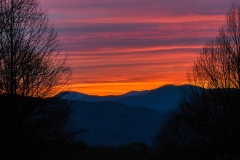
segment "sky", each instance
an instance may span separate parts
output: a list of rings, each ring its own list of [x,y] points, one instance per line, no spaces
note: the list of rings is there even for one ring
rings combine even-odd
[[[218,30],[224,23],[226,14],[233,4],[238,2],[234,0],[131,0],[50,0],[41,0],[40,2],[43,9],[46,10],[53,25],[58,32],[59,39],[62,41],[62,48],[61,52],[67,54],[73,72],[68,90],[80,92],[93,95],[119,95],[134,90],[147,90],[156,88],[168,84],[181,85],[185,83],[186,67],[190,67],[203,46],[218,34]]]

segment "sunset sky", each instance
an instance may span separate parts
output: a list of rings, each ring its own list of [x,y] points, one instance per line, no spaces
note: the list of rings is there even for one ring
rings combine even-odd
[[[118,95],[133,90],[144,90],[156,88],[168,84],[180,85],[184,83],[186,71],[186,67],[190,66],[198,53],[207,41],[217,35],[219,27],[224,23],[226,14],[236,0],[118,0],[40,0],[43,9],[48,9],[48,14],[62,41],[62,53],[67,53],[73,72],[71,81],[70,90],[88,94],[101,95]]]

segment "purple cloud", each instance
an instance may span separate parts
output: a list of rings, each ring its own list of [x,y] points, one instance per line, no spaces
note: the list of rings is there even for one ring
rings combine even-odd
[[[190,65],[194,58],[205,43],[217,34],[219,28],[224,22],[225,15],[235,1],[233,0],[195,0],[197,1],[189,0],[123,0],[119,1],[105,0],[98,1],[94,0],[51,0],[42,0],[41,3],[44,9],[48,9],[49,15],[59,33],[59,37],[63,42],[62,51],[68,53],[73,67],[73,86],[80,86],[84,83],[84,90],[78,87],[76,90],[92,94],[97,83],[100,86],[112,83],[121,84],[122,86],[127,85],[130,90],[129,83],[139,83],[133,89],[140,90],[147,86],[153,87],[160,84],[169,83],[179,84],[183,81],[186,67]],[[106,94],[99,92],[95,94]]]

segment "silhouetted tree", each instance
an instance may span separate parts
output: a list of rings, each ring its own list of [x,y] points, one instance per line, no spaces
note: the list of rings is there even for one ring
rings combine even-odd
[[[69,76],[70,70],[66,63],[66,58],[59,56],[59,41],[57,38],[57,33],[51,25],[46,13],[41,9],[38,0],[2,0],[0,3],[0,94],[16,94],[26,96],[31,96],[44,98],[44,97],[52,95],[55,88],[65,83]]]
[[[26,159],[28,155],[30,159],[36,159],[35,154],[43,154],[40,156],[55,155],[51,153],[61,146],[59,143],[64,142],[71,133],[66,130],[66,126],[68,122],[68,117],[71,111],[70,107],[65,101],[50,97],[54,95],[60,88],[64,86],[69,78],[71,71],[67,63],[66,56],[60,55],[60,48],[59,41],[57,37],[57,33],[50,23],[46,12],[42,10],[37,0],[2,0],[0,3],[0,104],[0,144],[3,149],[1,153],[5,154],[7,159],[13,155],[19,157],[16,159]],[[47,158],[42,157],[41,159]]]
[[[189,84],[194,86],[184,93],[178,110],[170,116],[168,121],[158,134],[156,141],[156,143],[161,151],[161,153],[173,153],[174,147],[179,153],[177,155],[184,159],[201,158],[208,158],[215,159],[227,157],[229,158],[240,157],[238,151],[240,148],[240,93],[240,9],[235,3],[227,14],[225,23],[219,30],[219,35],[214,39],[206,44],[194,62],[193,66],[188,69],[187,78]]]

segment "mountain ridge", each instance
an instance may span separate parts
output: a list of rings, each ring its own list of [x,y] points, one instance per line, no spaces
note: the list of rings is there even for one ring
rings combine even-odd
[[[81,92],[66,90],[68,91],[63,91],[55,95],[55,97],[60,97],[64,94],[72,93],[76,94],[80,94],[82,96],[87,96],[102,97],[111,97],[126,96],[133,96],[138,95],[143,93],[146,94],[154,90],[156,90],[166,87],[177,87],[192,86],[190,85],[185,85],[187,84],[181,85],[175,85],[171,84],[168,84],[155,88],[147,90],[132,90],[122,94],[118,95],[100,95],[88,94]]]
[[[74,94],[68,94],[72,92],[66,92],[58,94],[57,96],[60,97],[62,96],[63,98],[68,97],[72,97],[70,96],[72,95],[76,96],[69,99],[75,100],[79,100],[91,102],[110,101],[120,102],[121,103],[127,105],[133,105],[146,107],[155,109],[160,110],[165,110],[172,109],[176,108],[177,104],[179,101],[181,97],[181,95],[184,89],[187,90],[191,86],[189,85],[183,85],[179,86],[171,85],[167,85],[154,89],[150,90],[138,91],[131,91],[121,95],[117,95],[99,96],[89,95],[81,93],[77,94],[77,92],[74,92]]]
[[[73,122],[74,129],[84,129],[86,132],[76,136],[75,141],[83,141],[90,145],[97,145],[102,144],[108,146],[115,146],[137,142],[143,142],[152,147],[153,143],[154,137],[158,130],[160,125],[166,120],[170,111],[176,109],[180,100],[183,89],[189,90],[189,85],[180,86],[168,85],[144,92],[133,92],[129,95],[111,96],[91,96],[84,94],[80,94],[68,92],[63,92],[67,95],[58,95],[61,98],[69,98],[69,95],[78,95],[74,98],[70,98],[70,100],[73,108],[73,112],[69,119]]]
[[[87,144],[92,146],[93,145],[117,146],[136,142],[145,142],[147,145],[152,146],[154,137],[158,130],[159,125],[164,121],[166,117],[164,113],[153,109],[139,106],[129,106],[118,102],[110,101],[92,102],[77,100],[73,100],[74,111],[70,118],[74,123],[73,127],[76,129],[83,129],[86,131],[74,137],[75,141],[83,141]]]

